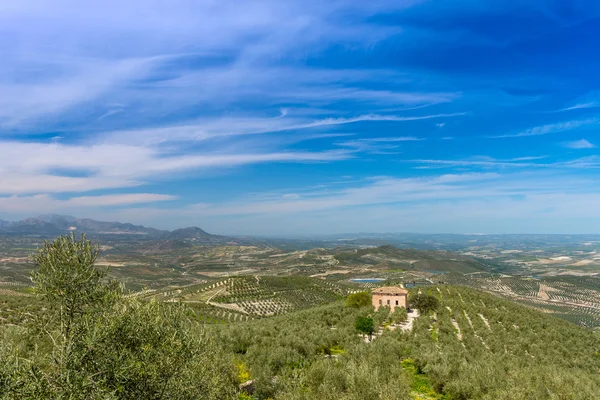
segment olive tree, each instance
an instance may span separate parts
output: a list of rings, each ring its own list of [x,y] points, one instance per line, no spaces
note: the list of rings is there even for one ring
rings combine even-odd
[[[30,257],[35,266],[31,276],[35,291],[44,301],[50,312],[41,329],[49,336],[53,343],[55,353],[54,358],[57,362],[61,377],[69,382],[69,364],[76,341],[81,339],[83,325],[89,322],[89,318],[83,318],[102,311],[106,306],[117,299],[121,294],[121,289],[117,282],[105,280],[108,270],[101,270],[93,267],[98,255],[98,250],[83,234],[78,241],[73,233],[56,239],[52,242],[45,241],[43,246]],[[58,324],[58,333],[53,328],[53,324]]]
[[[355,322],[355,329],[359,332],[363,334],[372,335],[373,331],[374,331],[375,327],[373,318],[370,317],[358,316]]]
[[[372,301],[371,293],[366,292],[357,292],[359,293],[354,293],[347,296],[345,304],[346,304],[346,307],[355,308],[359,308],[371,305]]]
[[[409,298],[408,302],[410,307],[418,309],[420,313],[424,314],[431,311],[435,311],[439,306],[439,300],[434,296],[428,294],[420,293],[414,295]]]
[[[216,399],[232,397],[236,392],[232,360],[223,353],[187,315],[189,310],[182,304],[168,304],[133,296],[125,296],[122,286],[107,277],[108,270],[94,267],[99,251],[84,235],[79,240],[72,234],[46,243],[31,257],[36,267],[32,275],[36,293],[46,302],[49,313],[37,326],[50,340],[50,353],[29,362],[30,368],[10,374],[12,398],[116,399]],[[20,380],[23,384],[13,384]]]

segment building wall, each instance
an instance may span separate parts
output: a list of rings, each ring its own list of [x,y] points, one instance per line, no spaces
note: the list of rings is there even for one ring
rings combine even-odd
[[[380,306],[389,306],[392,312],[394,311],[396,307],[402,307],[407,308],[407,295],[390,295],[372,294],[372,303],[376,311]]]

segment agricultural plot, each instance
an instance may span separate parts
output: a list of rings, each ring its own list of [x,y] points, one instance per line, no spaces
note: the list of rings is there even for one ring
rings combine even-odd
[[[516,304],[492,297],[485,298],[481,293],[467,288],[450,287],[441,299],[444,306],[437,310],[435,317],[421,318],[416,321],[413,335],[422,337],[424,342],[429,341],[443,352],[444,349],[474,354],[483,352],[499,359],[522,360],[524,355],[533,362],[538,361],[542,363],[544,359],[564,360],[566,366],[574,358],[587,359],[590,363],[599,365],[600,361],[591,348],[574,348],[569,344],[573,341],[589,341],[594,339],[594,335],[586,330],[570,328],[561,319],[547,319],[535,311],[524,309]],[[561,333],[567,331],[577,336],[556,340]],[[436,297],[441,294],[434,289],[424,289]],[[555,344],[549,346],[550,341]]]
[[[564,276],[543,277],[538,279],[501,275],[480,274],[476,275],[464,275],[451,274],[445,275],[443,279],[450,283],[469,286],[502,296],[537,309],[545,313],[553,314],[558,317],[568,320],[579,325],[592,328],[600,327],[600,278],[592,277]]]
[[[180,301],[191,304],[197,309],[207,322],[221,321],[236,322],[245,321],[249,319],[278,315],[325,304],[341,299],[350,292],[351,288],[321,279],[300,276],[278,277],[272,276],[243,276],[214,281],[207,281],[201,284],[189,286],[182,288],[174,288],[157,292],[148,292],[146,296],[156,298],[162,301]]]
[[[252,276],[250,277],[235,277],[227,280],[221,292],[211,299],[211,303],[218,306],[234,305],[241,311],[249,315],[260,316],[267,316],[280,314],[324,304],[340,299],[347,293],[346,289],[336,284],[318,279],[305,277],[292,277]]]

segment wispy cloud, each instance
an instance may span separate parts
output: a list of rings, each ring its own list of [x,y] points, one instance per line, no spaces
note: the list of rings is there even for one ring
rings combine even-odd
[[[201,141],[210,139],[255,134],[259,134],[322,128],[364,122],[406,122],[465,115],[465,113],[439,114],[434,114],[415,116],[386,115],[370,114],[348,117],[325,118],[311,121],[304,117],[294,116],[286,112],[286,115],[268,118],[260,117],[238,117],[206,118],[187,125],[166,126],[164,127],[110,132],[98,135],[101,139],[112,143],[154,145],[178,141]]]
[[[226,216],[275,215],[284,218],[292,214],[312,215],[316,212],[325,211],[331,215],[344,214],[344,210],[356,210],[356,207],[372,207],[384,205],[401,204],[396,210],[405,210],[408,215],[415,213],[429,224],[434,221],[428,218],[427,210],[435,210],[436,213],[451,203],[462,210],[456,218],[466,218],[464,206],[472,202],[483,202],[471,212],[476,214],[484,210],[485,203],[504,201],[516,204],[526,204],[533,214],[538,210],[536,203],[544,198],[543,205],[557,205],[569,199],[580,201],[582,196],[582,188],[586,188],[585,193],[592,198],[600,198],[600,193],[597,188],[597,179],[586,179],[566,174],[549,174],[542,171],[535,172],[517,172],[506,175],[495,173],[473,173],[449,174],[418,178],[376,177],[357,182],[350,186],[331,191],[299,192],[286,193],[278,196],[261,196],[236,200],[223,203],[205,203],[190,205],[182,210],[157,210],[153,212],[175,216],[179,214],[194,218]]]
[[[584,126],[595,125],[599,123],[598,119],[592,118],[594,119],[576,120],[539,126],[522,131],[514,134],[510,134],[494,136],[490,136],[490,138],[508,138],[521,137],[536,136],[562,132],[576,129]]]
[[[580,103],[576,104],[572,106],[567,107],[557,110],[557,112],[561,112],[575,110],[591,108],[595,108],[600,107],[600,103],[598,102],[592,101],[594,102]]]
[[[4,212],[33,214],[51,212],[59,212],[67,209],[72,210],[83,210],[91,208],[108,208],[116,206],[129,206],[134,205],[169,201],[177,199],[177,196],[163,194],[141,193],[131,193],[127,194],[107,195],[73,197],[66,199],[59,199],[47,194],[42,194],[26,196],[0,196],[0,207]]]
[[[422,159],[404,160],[403,162],[428,165],[455,167],[501,168],[539,169],[548,169],[552,168],[561,169],[593,169],[600,168],[600,158],[594,156],[579,158],[573,160],[563,161],[559,161],[548,163],[541,163],[531,162],[546,158],[545,156],[537,156],[535,157],[522,157],[504,160],[497,160],[492,158],[486,159],[453,160],[433,159]]]
[[[580,139],[580,140],[564,142],[562,146],[573,149],[588,149],[595,148],[596,146],[585,139]]]
[[[261,103],[278,107],[292,104],[306,107],[345,101],[361,102],[374,107],[403,104],[417,107],[449,102],[459,97],[459,93],[417,89],[411,84],[414,78],[392,68],[384,69],[309,67],[296,58],[298,54],[318,54],[333,43],[342,43],[364,49],[399,32],[399,28],[369,22],[369,17],[382,12],[394,12],[406,9],[420,1],[379,2],[375,4],[340,2],[323,4],[317,1],[281,3],[273,0],[251,2],[223,1],[213,4],[184,0],[168,7],[158,0],[146,1],[144,15],[140,16],[137,6],[112,0],[84,7],[72,0],[58,0],[52,8],[37,0],[1,9],[0,22],[4,33],[0,41],[3,53],[0,69],[0,128],[26,131],[30,134],[54,124],[64,126],[68,121],[70,128],[88,126],[91,117],[107,126],[144,121],[158,122],[163,116],[181,114],[184,108],[214,108]],[[118,102],[132,111],[117,117],[109,102]],[[373,89],[373,82],[395,82],[380,89]],[[350,25],[342,16],[356,17]]]
[[[173,155],[146,147],[119,145],[104,145],[86,146],[49,143],[0,142],[0,175],[4,176],[0,182],[0,193],[10,194],[54,192],[82,192],[91,190],[137,186],[153,180],[156,176],[192,170],[204,170],[214,168],[224,168],[268,162],[327,162],[346,159],[353,156],[351,152],[342,150],[310,152],[231,153],[222,153]],[[70,176],[74,172],[78,176]]]
[[[572,105],[556,110],[555,112],[561,112],[577,110],[581,110],[600,107],[600,92],[593,90],[578,98],[568,103]]]
[[[338,146],[351,148],[357,151],[365,152],[371,154],[388,155],[401,153],[395,150],[401,148],[400,142],[411,142],[425,140],[422,138],[408,136],[406,137],[393,137],[367,138],[344,141],[336,143]]]
[[[150,69],[152,64],[156,62],[156,58],[147,58],[106,61],[94,59],[76,58],[70,58],[67,65],[63,59],[48,59],[43,62],[33,60],[29,61],[35,65],[41,75],[41,71],[57,68],[61,70],[59,74],[43,79],[33,76],[24,82],[2,79],[2,75],[10,75],[6,68],[32,68],[29,62],[23,62],[19,65],[10,65],[6,60],[0,68],[0,91],[2,95],[0,99],[0,133],[7,128],[15,129],[24,124],[28,127],[32,126],[37,119],[44,118],[55,118],[73,107],[95,99],[123,84],[132,80],[142,78]]]

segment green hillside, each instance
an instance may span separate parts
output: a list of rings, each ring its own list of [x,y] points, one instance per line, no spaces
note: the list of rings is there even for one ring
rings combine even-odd
[[[365,301],[343,301],[351,286],[306,276],[245,276],[208,280],[190,286],[130,292],[94,265],[98,254],[89,241],[68,236],[46,244],[31,258],[36,267],[31,277],[35,290],[17,287],[3,292],[0,301],[0,399],[182,399],[391,400],[402,399],[507,399],[596,399],[600,389],[600,336],[595,332],[515,302],[464,286],[439,285],[411,289],[408,304],[422,313],[393,312],[384,306],[375,312],[365,292],[354,297]],[[553,292],[550,280],[539,281],[538,292],[563,297],[559,284]],[[522,296],[536,290],[534,284],[515,282],[511,291]],[[507,282],[491,278],[489,284],[508,286]],[[398,254],[395,249],[383,248],[383,252]]]
[[[229,325],[215,330],[218,337],[245,367],[256,381],[258,398],[305,399],[434,399],[595,399],[600,388],[600,337],[590,331],[500,298],[467,288],[440,286],[428,291],[442,301],[437,312],[417,318],[412,332],[385,331],[371,343],[365,343],[354,330],[353,323],[358,315],[370,314],[367,309],[349,309],[338,303],[319,308],[244,324]]]

